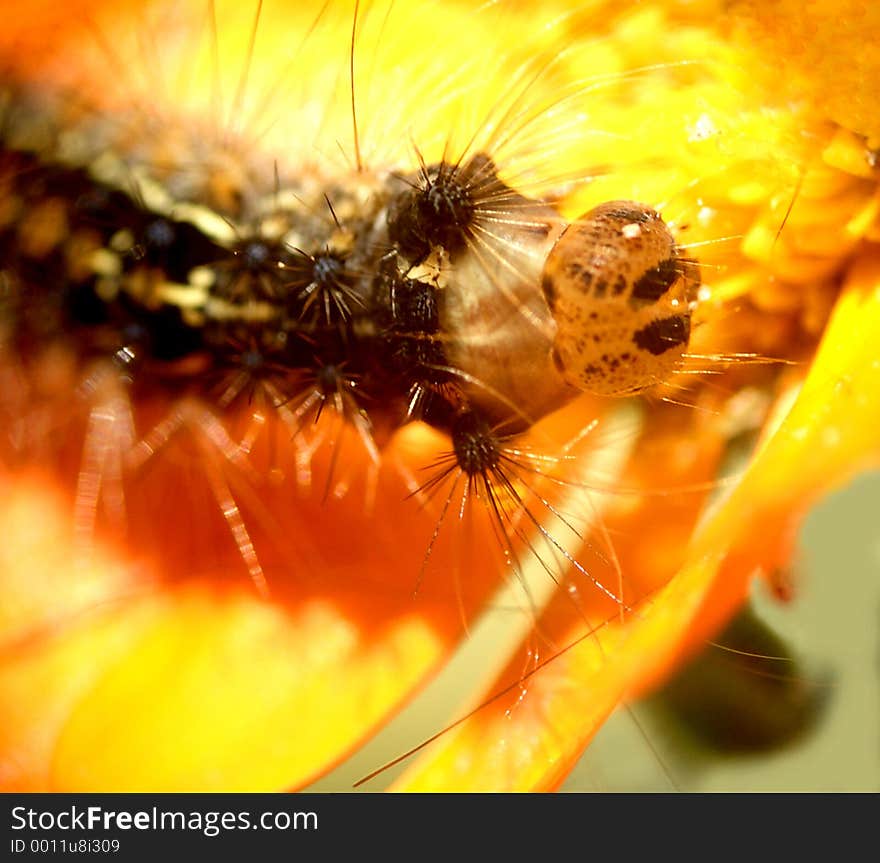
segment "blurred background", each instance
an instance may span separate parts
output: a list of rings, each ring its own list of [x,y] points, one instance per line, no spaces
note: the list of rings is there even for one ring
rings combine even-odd
[[[880,471],[864,475],[814,508],[803,526],[792,572],[794,598],[785,604],[770,596],[763,584],[755,583],[751,606],[661,692],[619,711],[606,723],[561,789],[569,792],[880,791],[880,525]],[[347,792],[363,776],[422,742],[454,717],[462,696],[482,676],[472,660],[493,648],[473,643],[405,710],[354,757],[306,790]],[[387,787],[406,765],[391,768],[363,788],[374,791]],[[493,639],[492,630],[481,630],[478,638]]]

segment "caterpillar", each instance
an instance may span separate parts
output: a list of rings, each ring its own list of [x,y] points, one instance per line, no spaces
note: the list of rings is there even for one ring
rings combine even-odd
[[[241,667],[220,702],[238,696],[266,705],[268,681],[287,681],[286,710],[311,713],[290,741],[267,740],[250,750],[254,765],[237,776],[211,740],[209,711],[188,705],[179,718],[203,747],[195,768],[169,754],[158,778],[124,752],[106,768],[112,782],[128,770],[127,787],[287,787],[304,783],[322,769],[300,750],[317,739],[323,766],[334,761],[424,678],[485,607],[499,581],[512,580],[532,632],[518,692],[526,698],[533,669],[565,646],[544,625],[527,569],[562,587],[561,616],[587,633],[635,617],[658,585],[639,582],[590,494],[601,485],[582,476],[595,454],[596,418],[622,397],[647,396],[655,442],[693,435],[689,465],[658,480],[664,496],[680,486],[685,533],[698,514],[726,438],[710,421],[729,405],[725,387],[694,387],[695,408],[674,406],[676,381],[695,371],[717,371],[727,387],[772,387],[780,367],[761,361],[781,344],[732,324],[720,340],[705,277],[724,242],[717,210],[704,201],[683,217],[667,219],[657,189],[639,196],[640,154],[607,169],[607,138],[634,138],[583,123],[583,107],[649,97],[658,75],[686,90],[696,70],[668,59],[649,64],[609,51],[606,72],[582,45],[557,55],[535,43],[482,81],[481,62],[504,41],[498,35],[455,72],[401,96],[400,83],[425,65],[426,26],[416,11],[336,3],[294,13],[284,5],[159,4],[127,17],[95,3],[34,61],[24,26],[4,43],[0,240],[3,264],[3,467],[15,476],[40,463],[64,492],[79,567],[122,549],[133,567],[98,593],[131,609],[194,606],[226,662],[250,627],[281,642],[265,647],[277,677]],[[811,310],[783,308],[772,320],[791,337],[785,359],[808,356],[834,297],[829,288]],[[522,14],[515,5],[467,15],[476,45],[498,19]],[[59,758],[81,789],[109,780],[76,762],[74,741]],[[577,25],[578,11],[562,5],[545,13],[556,38]],[[52,607],[16,630],[16,643],[55,627]],[[64,728],[63,744],[96,727],[89,707]],[[301,682],[284,657],[291,649],[313,657]],[[454,30],[459,18],[440,6],[434,25]],[[759,402],[744,424],[757,429],[768,405]],[[603,192],[628,167],[631,188]],[[379,658],[388,653],[401,681],[392,684]],[[333,692],[323,689],[324,661],[337,672]],[[114,746],[126,749],[122,707]],[[260,707],[236,720],[254,729]],[[37,773],[13,781],[50,782]]]

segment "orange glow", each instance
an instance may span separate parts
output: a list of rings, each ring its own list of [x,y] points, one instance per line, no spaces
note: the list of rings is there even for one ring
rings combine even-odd
[[[788,561],[800,519],[820,497],[877,461],[880,418],[880,185],[863,158],[880,105],[853,101],[810,67],[816,49],[809,32],[773,27],[747,3],[734,4],[735,28],[715,28],[722,3],[575,4],[544,0],[538,29],[531,3],[511,3],[503,11],[504,28],[478,4],[398,2],[391,11],[369,5],[361,29],[360,131],[367,164],[412,158],[413,140],[430,160],[468,140],[490,107],[511,98],[515,71],[558,53],[562,59],[528,86],[527,135],[499,169],[544,192],[563,177],[562,212],[572,217],[601,200],[629,197],[668,205],[711,286],[691,350],[707,355],[747,352],[790,360],[791,367],[722,363],[717,390],[699,391],[697,411],[648,398],[630,457],[606,482],[615,488],[574,554],[589,574],[567,568],[546,608],[535,611],[533,632],[471,706],[503,693],[418,756],[396,788],[411,790],[535,790],[556,788],[615,706],[661,683],[739,609],[751,582]],[[503,585],[514,579],[487,510],[475,505],[459,519],[457,496],[440,524],[446,492],[427,502],[414,492],[449,449],[447,438],[419,423],[386,432],[378,467],[355,434],[327,411],[306,435],[316,448],[308,459],[278,416],[246,401],[214,429],[205,405],[158,395],[133,405],[140,436],[176,415],[180,427],[127,478],[124,531],[76,508],[96,405],[106,409],[125,395],[98,375],[92,402],[80,394],[84,373],[49,347],[37,368],[22,369],[0,342],[0,789],[35,791],[279,790],[302,787],[338,763],[370,737],[442,667]],[[0,36],[0,68],[50,89],[71,84],[111,113],[150,92],[157,115],[197,117],[149,139],[143,114],[119,131],[115,146],[140,146],[176,165],[196,138],[210,155],[207,188],[220,197],[244,145],[210,137],[212,50],[202,3],[179,4],[181,33],[155,66],[107,81],[115,66],[88,40],[101,33],[115,52],[135,51],[139,19],[163,5],[82,0],[60,11],[58,2],[17,4]],[[346,61],[353,3],[340,2],[310,30],[317,10],[279,0],[266,3],[247,94],[279,93],[262,112],[257,98],[241,110],[261,129],[260,147],[293,163],[324,159],[344,179],[353,175]],[[583,398],[532,429],[519,444],[558,459],[534,485],[549,507],[567,506],[617,404]],[[762,440],[741,479],[706,511],[728,440],[722,420],[731,395],[750,385],[776,405],[762,421]],[[232,100],[248,50],[253,9],[217,0],[224,99]],[[784,34],[782,49],[803,58],[795,97],[766,90],[762,52]],[[880,39],[880,20],[834,31],[841,55],[861,56]],[[505,50],[502,61],[473,73],[485,53]],[[818,19],[837,14],[831,2],[810,5]],[[461,50],[430,51],[459,33]],[[565,448],[596,417],[599,431]],[[737,31],[754,35],[758,53],[738,42]],[[782,3],[778,13],[799,22],[803,13]],[[608,598],[623,577],[623,607]],[[259,549],[259,568],[244,552]]]

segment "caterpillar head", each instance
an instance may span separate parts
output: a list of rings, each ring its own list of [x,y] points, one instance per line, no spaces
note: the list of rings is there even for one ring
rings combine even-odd
[[[563,230],[546,259],[541,286],[557,328],[552,350],[553,362],[566,383],[577,389],[608,396],[634,394],[667,380],[681,362],[690,338],[692,306],[699,286],[699,273],[695,262],[682,256],[670,229],[654,209],[631,201],[610,201],[595,208]]]

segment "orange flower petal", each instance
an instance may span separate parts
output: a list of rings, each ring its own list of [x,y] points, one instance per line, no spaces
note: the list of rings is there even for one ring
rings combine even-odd
[[[296,548],[305,564],[269,581],[271,603],[256,598],[237,548],[219,512],[204,516],[197,542],[174,525],[192,523],[194,503],[210,497],[191,481],[186,494],[165,501],[161,521],[164,546],[155,557],[147,546],[130,545],[122,559],[98,545],[88,572],[69,563],[78,553],[70,528],[68,500],[23,475],[13,474],[1,513],[8,537],[1,583],[6,597],[23,597],[7,648],[0,653],[0,710],[14,718],[0,747],[10,761],[0,772],[6,787],[69,789],[115,789],[268,790],[305,783],[338,760],[401,703],[451,650],[468,620],[491,593],[501,572],[495,548],[467,550],[467,562],[482,561],[465,585],[451,583],[447,574],[462,567],[454,544],[437,541],[417,595],[418,575],[437,516],[408,500],[401,477],[393,468],[383,472],[374,507],[364,509],[362,483],[370,468],[357,456],[348,467],[342,458],[334,468],[355,470],[362,478],[340,501],[323,501],[321,486],[311,491],[311,507],[340,508],[339,522],[309,517],[309,500],[267,490],[260,503],[280,517],[289,535],[306,531]],[[441,437],[412,426],[389,449],[389,459],[423,458]],[[180,576],[173,561],[194,563],[195,550],[213,548],[209,564],[232,578]],[[137,487],[144,499],[131,502],[130,527],[155,526],[158,517],[148,483]],[[154,466],[152,479],[163,489],[174,481],[160,475],[180,462],[167,450]],[[319,540],[321,552],[310,558],[304,552]],[[346,525],[345,535],[332,540],[338,522]],[[278,467],[285,452],[276,448],[272,462]],[[81,597],[63,595],[72,583]],[[401,527],[413,541],[401,543]],[[306,534],[327,530],[330,536]]]

